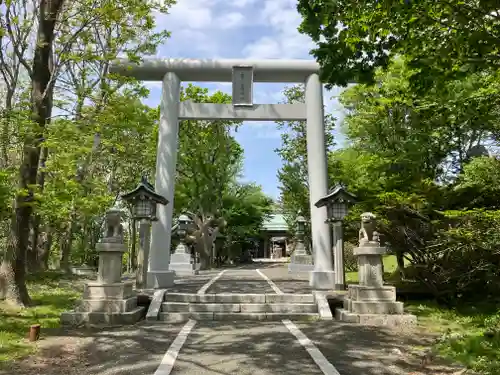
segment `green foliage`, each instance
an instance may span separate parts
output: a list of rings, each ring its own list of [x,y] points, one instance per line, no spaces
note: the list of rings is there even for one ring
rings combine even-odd
[[[350,242],[344,242],[344,266],[345,272],[356,272],[358,263],[357,262],[357,256],[354,255],[353,250],[357,246]]]
[[[469,209],[476,208],[487,207],[491,209],[498,209],[500,197],[500,162],[498,159],[489,157],[476,157],[464,165],[463,171],[458,179],[457,183],[448,194],[450,198],[449,207],[452,208],[457,205],[464,206]]]
[[[241,171],[243,158],[243,150],[231,134],[231,130],[235,128],[236,123],[227,121],[183,121],[180,126],[177,172],[175,204],[176,211],[183,210],[189,210],[202,216],[219,215],[222,208],[222,202],[224,194]],[[227,104],[231,102],[230,96],[219,91],[209,96],[207,89],[190,85],[182,91],[181,100],[191,100],[198,102]]]
[[[497,31],[499,26],[498,5],[495,1],[438,1],[362,0],[354,2],[345,0],[299,0],[298,9],[304,19],[299,30],[312,37],[318,46],[312,52],[322,67],[322,79],[332,85],[344,85],[353,80],[364,83],[372,83],[376,67],[388,67],[392,56],[403,54],[409,58],[411,66],[417,68],[414,72],[412,81],[420,86],[435,86],[438,80],[465,75],[472,71],[489,71],[498,69],[498,53],[499,37]]]
[[[308,220],[310,216],[309,189],[309,181],[308,176],[306,126],[305,121],[294,121],[290,122],[278,122],[278,129],[282,130],[281,141],[281,146],[276,151],[281,158],[283,163],[282,167],[278,172],[278,179],[280,183],[280,202],[287,221],[290,227],[295,227],[295,221],[299,211]],[[303,84],[289,87],[284,90],[285,102],[290,104],[299,102],[302,103],[305,101]],[[334,117],[330,114],[325,114],[325,127],[326,145],[327,149],[331,149],[334,145],[333,130],[335,126]]]
[[[500,369],[500,311],[495,303],[485,301],[474,306],[466,305],[451,309],[445,308],[434,303],[407,303],[406,306],[410,313],[417,315],[420,326],[428,332],[435,332],[440,335],[432,350],[453,361],[461,363],[479,374],[494,375],[498,374]]]
[[[250,184],[238,184],[230,188],[223,198],[223,217],[225,218],[226,224],[223,232],[226,238],[225,244],[226,254],[233,259],[241,255],[241,251],[252,246],[252,240],[259,238],[262,224],[264,221],[273,211],[272,207],[273,201],[263,193],[261,187]]]
[[[388,68],[387,72],[377,71],[376,75],[377,85],[358,85],[346,90],[342,95],[341,101],[350,111],[344,122],[344,131],[350,142],[350,156],[355,158],[362,155],[362,164],[370,161],[375,183],[381,182],[385,189],[413,189],[420,181],[433,180],[450,181],[461,171],[468,158],[468,152],[475,146],[496,135],[498,123],[496,114],[498,110],[498,94],[496,82],[489,76],[472,75],[460,81],[449,81],[438,90],[430,90],[424,95],[417,95],[409,84],[409,78],[413,71],[407,65],[404,59],[397,59]],[[489,94],[487,98],[483,97],[486,90]]]

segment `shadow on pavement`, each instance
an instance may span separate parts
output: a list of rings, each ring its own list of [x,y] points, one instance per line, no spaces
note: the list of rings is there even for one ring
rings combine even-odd
[[[172,375],[186,375],[191,374],[214,375],[250,374],[255,375],[294,375],[298,373],[316,375],[322,374],[305,350],[281,322],[207,322],[199,321],[188,338],[178,358]],[[0,374],[95,375],[150,375],[154,373],[161,360],[183,325],[153,324],[143,322],[131,327],[44,332],[45,337],[54,344],[50,347],[42,348],[38,356],[16,363],[14,368]],[[396,375],[453,374],[457,368],[443,367],[438,371],[434,368],[423,368],[419,357],[411,352],[411,346],[428,345],[430,338],[413,331],[403,333],[387,329],[339,323],[334,321],[309,323],[294,323],[308,337],[337,369],[341,375]],[[65,347],[67,340],[74,348]],[[75,340],[81,340],[79,346],[75,347]]]

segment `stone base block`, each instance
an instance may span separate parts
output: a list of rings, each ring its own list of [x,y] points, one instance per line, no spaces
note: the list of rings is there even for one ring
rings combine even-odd
[[[348,285],[348,289],[347,298],[348,298],[354,301],[385,301],[389,302],[396,301],[396,288],[392,286],[371,286],[357,285]]]
[[[362,314],[350,312],[344,309],[336,309],[335,315],[337,320],[345,322],[354,323],[371,326],[385,326],[395,328],[413,327],[417,322],[416,316],[409,314],[394,315],[380,314]]]
[[[111,314],[123,313],[129,311],[131,311],[137,307],[137,297],[134,296],[127,299],[121,300],[107,300],[103,299],[91,300],[82,300],[78,309],[79,311],[90,312],[101,312]]]
[[[133,296],[133,288],[134,282],[130,281],[125,282],[113,283],[110,284],[98,282],[89,282],[85,284],[83,294],[83,300],[97,300],[101,299],[110,300],[125,300]]]
[[[295,263],[293,259],[292,260],[288,266],[288,272],[291,273],[309,273],[313,271],[314,270],[314,266],[313,264],[301,263]]]
[[[182,263],[180,264],[189,263],[194,263],[192,258],[191,254],[185,253],[173,253],[172,255],[171,253],[170,263]]]
[[[335,285],[335,271],[319,271],[315,270],[310,272],[310,281],[309,283],[312,288],[318,290],[333,290]]]
[[[174,286],[174,282],[175,274],[173,271],[169,270],[163,271],[148,271],[148,277],[147,284],[148,288],[160,289],[164,289],[169,288]]]
[[[293,254],[291,257],[290,261],[291,263],[308,265],[312,265],[313,263],[313,259],[312,255],[306,254]]]
[[[404,313],[404,306],[402,302],[397,302],[393,301],[389,302],[376,301],[378,302],[360,301],[355,301],[348,299],[344,299],[344,308],[351,312],[355,313],[364,314],[386,314],[390,315],[399,314],[399,315]]]
[[[169,270],[174,272],[176,276],[187,276],[196,275],[200,272],[196,269],[196,265],[192,263],[177,263],[171,262],[169,266]]]
[[[62,313],[60,318],[62,326],[101,325],[129,325],[134,324],[141,319],[145,312],[145,307],[137,307],[131,311],[120,313],[94,312],[89,312],[75,311]]]

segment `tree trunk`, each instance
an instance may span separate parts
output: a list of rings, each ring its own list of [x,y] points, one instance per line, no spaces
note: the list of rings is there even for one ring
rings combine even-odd
[[[25,253],[18,254],[19,245],[16,243],[17,239],[16,234],[22,230],[19,226],[19,222],[14,218],[12,218],[10,232],[8,236],[7,247],[5,257],[0,266],[0,298],[5,299],[9,302],[16,305],[28,306],[32,303],[28,293],[25,280]]]
[[[39,224],[40,220],[40,215],[34,215],[31,220],[30,237],[29,244],[27,250],[27,254],[26,259],[28,272],[33,273],[39,270],[38,249]]]
[[[397,267],[398,271],[402,280],[403,279],[405,278],[405,272],[404,255],[402,252],[398,251],[396,251]]]
[[[31,78],[31,95],[33,130],[28,132],[24,140],[21,166],[19,172],[19,192],[16,198],[14,226],[16,245],[12,255],[6,262],[11,265],[6,274],[14,273],[8,280],[11,299],[22,305],[28,305],[30,301],[25,282],[26,253],[28,245],[30,221],[33,210],[34,196],[33,186],[37,183],[37,176],[42,143],[44,139],[44,131],[46,126],[50,121],[52,106],[52,48],[57,17],[62,7],[63,0],[40,0],[37,39],[35,44]]]
[[[46,270],[49,268],[49,264],[50,251],[52,246],[53,238],[53,228],[47,225],[45,230],[44,237],[43,241],[41,241],[41,245],[39,248],[39,252],[38,256],[40,268],[42,270]]]
[[[41,219],[40,215],[36,214],[32,217],[31,234],[31,240],[30,242],[31,246],[28,250],[28,272],[35,272],[40,270],[42,266],[41,265],[38,257],[39,253],[38,248],[40,231]],[[48,155],[48,150],[45,146],[41,150],[41,154],[39,164],[39,168],[37,180],[37,185],[41,193],[44,189],[45,177],[45,165]]]
[[[60,267],[66,274],[71,274],[71,253],[73,238],[74,224],[74,220],[71,220],[65,232],[63,233],[60,244],[61,255],[60,262]]]

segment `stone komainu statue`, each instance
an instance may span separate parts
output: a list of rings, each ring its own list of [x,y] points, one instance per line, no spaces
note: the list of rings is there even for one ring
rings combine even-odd
[[[370,212],[366,212],[361,215],[361,228],[359,232],[359,247],[366,246],[380,246],[380,239],[379,234],[376,230],[376,216]]]

